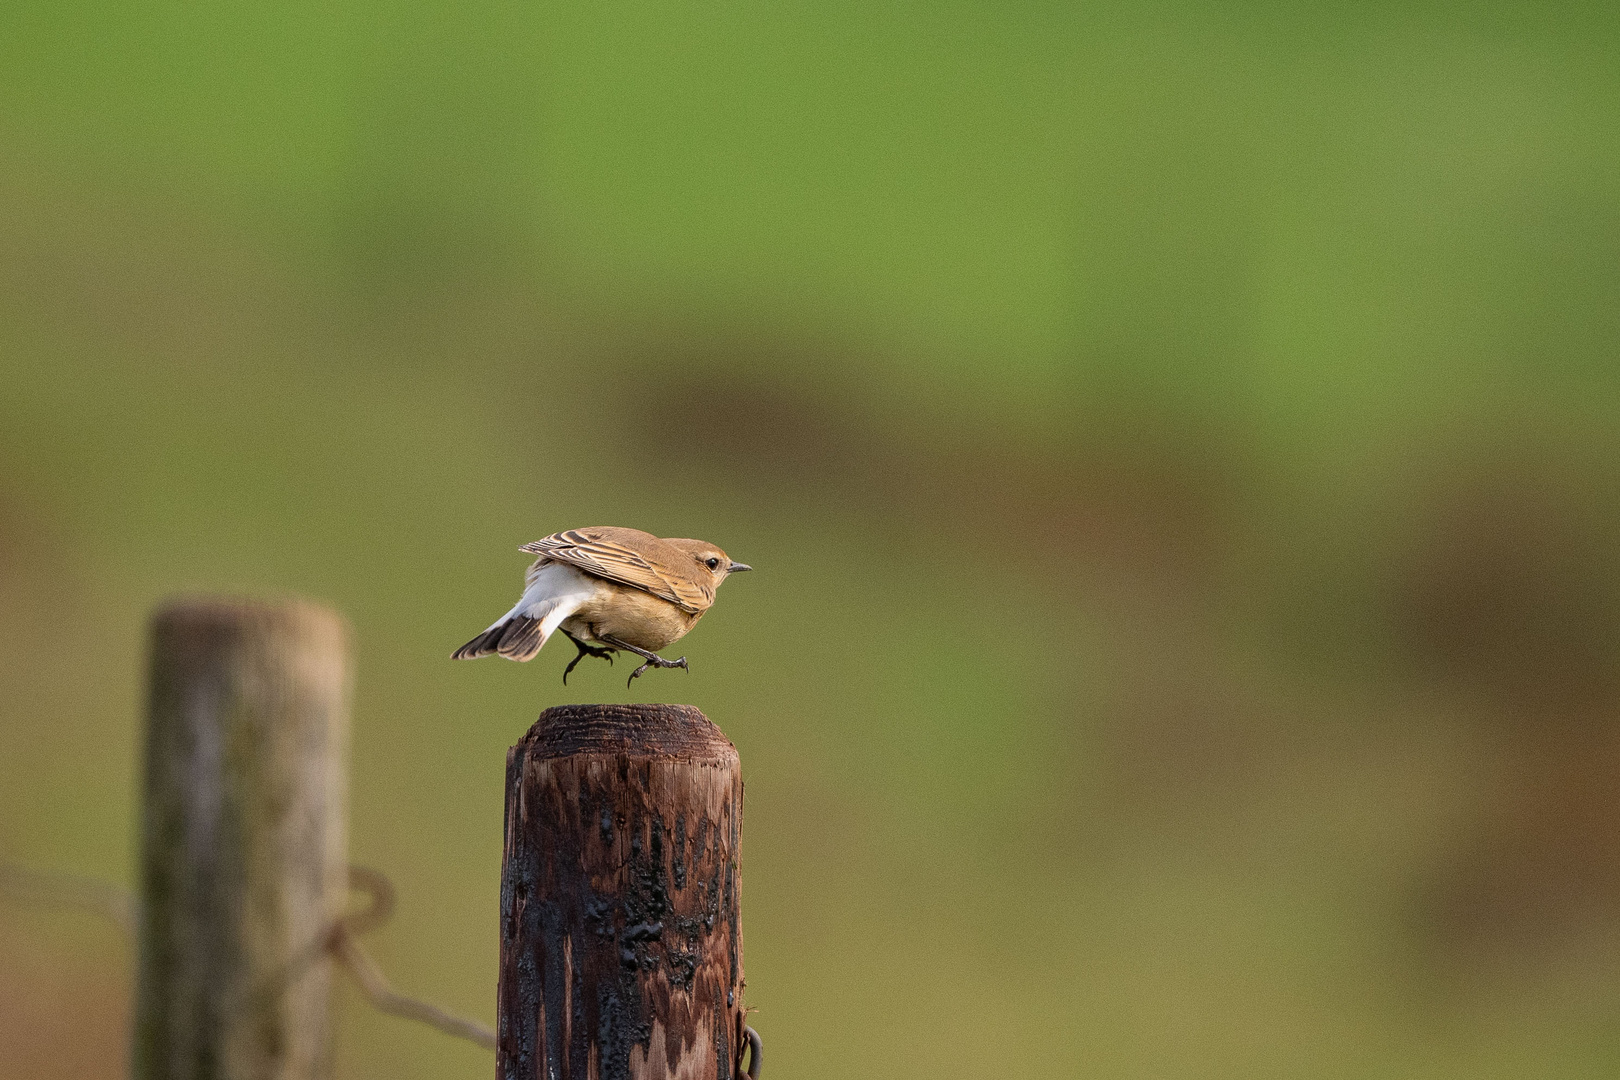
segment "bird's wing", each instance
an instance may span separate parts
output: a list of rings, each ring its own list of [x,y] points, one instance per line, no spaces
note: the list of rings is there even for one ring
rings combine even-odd
[[[655,537],[635,530],[615,528],[592,528],[561,532],[523,546],[521,550],[574,566],[595,576],[637,588],[668,601],[689,612],[700,613],[713,603],[713,595],[667,564],[658,550],[662,543]]]

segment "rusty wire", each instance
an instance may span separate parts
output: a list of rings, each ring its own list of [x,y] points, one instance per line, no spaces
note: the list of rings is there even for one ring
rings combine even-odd
[[[98,879],[63,873],[51,873],[32,870],[10,862],[0,861],[0,897],[22,906],[74,910],[100,916],[112,922],[127,934],[135,934],[138,920],[138,904],[133,894],[121,886]]]
[[[390,880],[380,872],[370,868],[352,866],[348,869],[350,890],[367,892],[371,899],[370,906],[335,923],[327,936],[326,948],[348,971],[370,1005],[379,1011],[432,1026],[449,1035],[471,1041],[492,1051],[496,1049],[496,1035],[493,1030],[475,1021],[455,1015],[434,1005],[398,993],[359,942],[357,936],[383,924],[392,916],[396,893]]]
[[[357,936],[385,924],[394,912],[396,892],[389,878],[373,868],[349,866],[349,889],[367,894],[371,902],[364,909],[343,916],[280,971],[244,996],[233,1008],[243,1008],[283,991],[325,955],[330,954],[351,974],[368,1005],[387,1014],[424,1023],[450,1035],[471,1041],[494,1051],[496,1033],[482,1024],[453,1014],[434,1005],[398,993],[360,943]],[[130,891],[109,881],[31,869],[0,860],[0,897],[29,906],[82,911],[108,919],[133,937],[138,925],[138,901]]]
[[[372,867],[348,866],[348,889],[366,894],[370,903],[358,911],[347,913],[281,971],[250,992],[237,1008],[280,993],[325,955],[331,955],[349,972],[367,1003],[380,1012],[425,1024],[493,1051],[497,1045],[496,1032],[476,1021],[461,1017],[432,1004],[397,992],[357,938],[385,924],[394,915],[397,893],[389,877]],[[108,881],[68,874],[33,870],[0,860],[0,897],[29,906],[82,911],[104,917],[133,937],[139,922],[139,902],[130,890]],[[762,1059],[762,1039],[751,1026],[744,1029],[749,1055],[748,1080],[760,1080]]]
[[[757,1031],[750,1026],[745,1026],[744,1031],[749,1049],[749,1067],[745,1074],[750,1080],[759,1080],[761,1071],[762,1059],[762,1040]]]

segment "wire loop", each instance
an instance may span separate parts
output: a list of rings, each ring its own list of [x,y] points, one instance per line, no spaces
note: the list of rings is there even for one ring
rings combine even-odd
[[[762,1039],[756,1030],[750,1026],[745,1026],[744,1031],[749,1051],[749,1067],[743,1075],[750,1080],[759,1080],[762,1060]]]

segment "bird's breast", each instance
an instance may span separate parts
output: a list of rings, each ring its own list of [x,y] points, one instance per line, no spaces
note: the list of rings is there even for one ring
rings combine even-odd
[[[576,636],[597,639],[611,637],[649,651],[657,651],[684,636],[701,617],[660,598],[632,587],[610,583],[563,625]]]

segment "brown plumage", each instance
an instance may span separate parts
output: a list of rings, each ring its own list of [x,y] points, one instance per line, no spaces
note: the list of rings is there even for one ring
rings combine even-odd
[[[454,653],[456,660],[494,654],[523,662],[534,657],[556,629],[562,629],[580,651],[564,671],[564,680],[586,654],[611,660],[614,650],[631,651],[646,661],[630,675],[632,681],[650,666],[687,668],[685,657],[670,662],[655,654],[687,633],[714,601],[716,590],[729,574],[752,569],[731,559],[717,546],[695,539],[662,539],[638,530],[618,527],[594,527],[557,533],[519,549],[539,556],[529,569],[522,598],[510,612]]]

